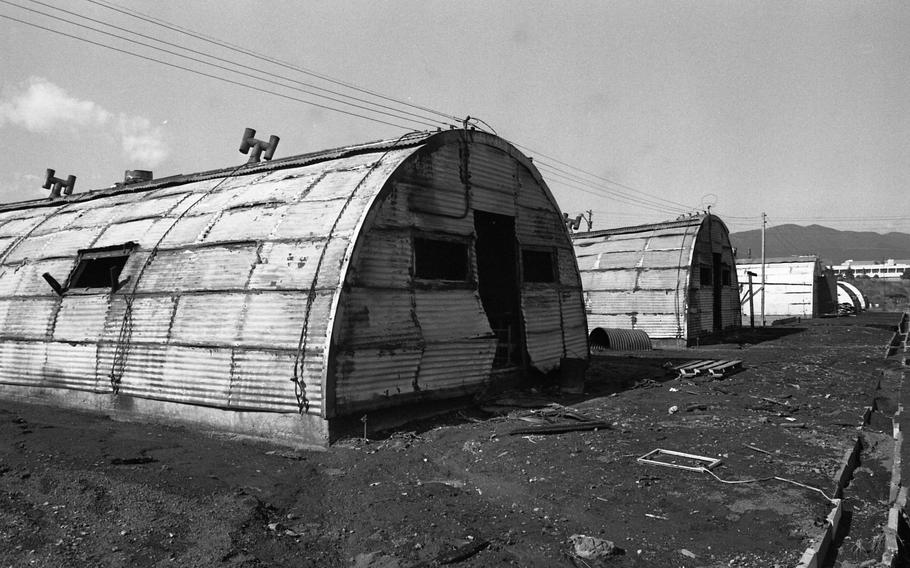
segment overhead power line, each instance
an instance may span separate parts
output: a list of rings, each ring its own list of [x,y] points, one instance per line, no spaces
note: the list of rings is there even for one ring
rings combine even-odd
[[[352,83],[335,79],[327,75],[262,54],[183,27],[165,20],[151,16],[135,10],[119,6],[114,3],[101,0],[85,0],[91,3],[105,8],[176,32],[220,47],[258,59],[323,80],[330,83],[341,86],[388,101],[437,115],[448,120],[459,122],[460,118],[443,112],[384,95],[375,91],[358,86]]]
[[[402,120],[407,120],[426,127],[434,128],[438,127],[439,123],[430,123],[423,120],[419,120],[349,102],[310,91],[218,64],[152,45],[127,37],[90,26],[71,20],[14,3],[7,0],[0,0],[2,3],[85,29],[100,34],[197,63],[242,76],[329,100],[341,104],[362,110]],[[196,53],[200,52],[153,38],[149,38],[161,43]],[[97,22],[96,20],[51,6],[49,7],[55,9]],[[34,3],[49,6],[35,0],[28,0]],[[202,54],[213,59],[220,59],[207,54]],[[110,27],[117,27],[106,23],[99,22]],[[143,37],[149,37],[142,34],[135,33]],[[258,71],[254,68],[243,66]]]
[[[373,91],[207,36],[169,22],[125,8],[104,0],[85,0],[90,3],[186,36],[266,62],[405,107],[401,108],[350,95],[272,72],[142,33],[138,31],[35,0],[29,2],[107,27],[131,33],[131,38],[5,0],[1,3],[108,37],[189,61],[217,71],[209,72],[42,25],[38,23],[3,14],[0,17],[28,26],[109,50],[266,94],[406,130],[414,128],[371,115],[375,114],[432,128],[455,125],[449,121],[464,123],[472,119],[461,120],[450,114],[383,95]],[[691,211],[696,208],[645,192],[577,167],[516,143],[519,148],[563,167],[538,160],[534,162],[561,184],[575,190],[668,215]],[[333,102],[346,109],[287,94],[265,87],[261,83],[292,90]],[[205,58],[203,59],[140,41],[133,37],[142,38]],[[217,72],[236,74],[254,83],[223,76]],[[443,117],[445,122],[419,113],[426,113]]]

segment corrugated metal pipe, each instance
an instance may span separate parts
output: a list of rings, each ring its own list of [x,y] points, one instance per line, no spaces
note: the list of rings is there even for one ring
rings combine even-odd
[[[251,128],[246,128],[244,132],[243,138],[239,149],[240,153],[246,154],[249,153],[248,163],[255,163],[260,161],[260,154],[263,160],[271,160],[277,147],[279,140],[278,136],[272,135],[267,143],[255,138],[256,131]]]
[[[61,196],[61,190],[64,195],[70,195],[73,191],[76,179],[76,175],[71,175],[65,180],[55,177],[55,169],[46,169],[46,178],[42,188],[51,190],[49,198],[57,198]]]
[[[589,340],[591,347],[595,350],[606,350],[629,351],[651,350],[652,346],[650,338],[644,330],[628,329],[606,328],[597,327],[590,333]]]

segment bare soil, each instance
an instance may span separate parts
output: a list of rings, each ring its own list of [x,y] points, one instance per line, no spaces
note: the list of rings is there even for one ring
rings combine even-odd
[[[486,398],[470,408],[388,432],[339,441],[325,451],[301,451],[238,438],[159,425],[117,422],[103,416],[0,401],[0,566],[262,567],[269,566],[388,568],[449,565],[464,567],[522,566],[531,567],[793,567],[822,530],[839,469],[859,436],[863,445],[861,463],[845,495],[849,531],[842,535],[833,565],[851,567],[881,557],[892,457],[891,422],[896,362],[883,358],[899,314],[864,314],[856,317],[816,320],[735,334],[685,351],[597,352],[591,361],[584,395],[567,395],[545,385]],[[679,378],[666,367],[695,359],[743,360],[743,369],[725,378]],[[638,462],[638,458],[658,448],[722,460],[710,473]],[[586,426],[580,419],[603,421],[597,429],[548,433],[530,429],[567,425]],[[662,461],[699,466],[699,460],[661,456]],[[876,401],[877,412],[864,428],[863,413]]]

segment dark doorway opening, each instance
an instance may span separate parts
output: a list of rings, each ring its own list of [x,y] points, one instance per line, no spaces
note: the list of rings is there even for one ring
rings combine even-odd
[[[517,253],[514,217],[479,211],[474,211],[475,225],[478,290],[491,327],[498,339],[498,345],[493,367],[500,368],[511,367],[521,365],[523,358],[523,346],[520,316],[520,290],[518,281]]]
[[[723,327],[722,297],[723,285],[723,276],[722,255],[718,253],[713,253],[713,301],[712,305],[713,311],[713,331],[716,332],[722,331]]]

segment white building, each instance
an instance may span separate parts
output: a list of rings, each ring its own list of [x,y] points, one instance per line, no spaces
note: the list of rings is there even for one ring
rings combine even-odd
[[[902,260],[888,259],[883,262],[875,261],[856,261],[852,260],[845,260],[842,264],[831,266],[838,278],[863,277],[893,278],[897,279],[901,278],[905,271],[910,269],[910,260]]]

